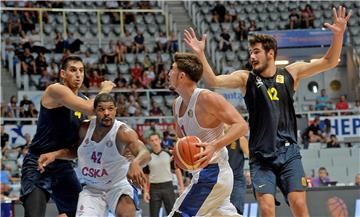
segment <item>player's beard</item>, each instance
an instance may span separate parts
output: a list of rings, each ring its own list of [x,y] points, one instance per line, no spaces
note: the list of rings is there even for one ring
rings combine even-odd
[[[252,71],[257,75],[260,75],[268,66],[268,62],[266,59],[265,62],[258,68],[254,68],[254,66]]]

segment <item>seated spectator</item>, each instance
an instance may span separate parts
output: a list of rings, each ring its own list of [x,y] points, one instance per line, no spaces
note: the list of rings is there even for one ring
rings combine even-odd
[[[117,63],[117,60],[116,61],[114,60],[117,59],[116,49],[116,46],[114,45],[112,40],[109,40],[109,42],[107,46],[102,50],[102,63],[106,64],[109,63],[113,63]]]
[[[21,18],[21,22],[22,30],[26,33],[31,30],[35,29],[35,25],[36,19],[32,12],[28,11],[23,11],[22,17]]]
[[[6,68],[8,68],[9,63],[8,60],[10,53],[16,52],[15,51],[15,47],[12,42],[10,38],[6,38],[5,40],[4,51],[5,57],[4,55],[5,60],[4,58]]]
[[[23,31],[20,31],[19,34],[19,43],[20,47],[24,49],[27,48],[31,49],[31,44],[29,36]]]
[[[164,63],[162,59],[161,54],[162,53],[158,52],[156,54],[155,69],[158,74],[162,69],[164,69]]]
[[[83,44],[83,41],[79,40],[81,39],[75,38],[74,37],[74,36],[72,32],[68,32],[68,34],[66,38],[65,36],[64,43],[64,48],[68,49],[71,53],[73,53],[79,51],[80,49],[81,44]]]
[[[171,150],[171,148],[172,150],[174,146],[174,142],[173,140],[170,136],[168,131],[164,131],[163,134],[163,138],[161,142],[161,147],[167,151]]]
[[[30,100],[29,100],[27,95],[23,95],[23,99],[20,102],[20,108],[22,108],[25,114],[30,114],[30,105],[34,103]],[[25,115],[25,117],[31,116],[29,115]]]
[[[327,148],[340,148],[340,144],[338,142],[335,134],[333,134],[330,136],[330,140],[327,142]]]
[[[341,95],[339,99],[339,102],[336,103],[336,109],[339,110],[347,110],[349,109],[349,105],[347,101],[346,102],[346,97],[345,95]],[[341,115],[345,115],[349,114],[349,112],[341,112]]]
[[[168,78],[167,80],[167,75],[165,70],[163,68],[157,75],[155,78],[155,79],[152,83],[152,88],[155,89],[162,89],[166,88],[167,82]]]
[[[132,38],[130,33],[129,31],[125,29],[125,33],[124,34],[126,35],[121,36],[121,39],[120,39],[122,47],[122,52],[124,53],[128,53],[132,52],[134,44],[133,43],[133,38]]]
[[[22,74],[29,74],[27,75],[35,74],[36,70],[35,60],[31,53],[29,48],[25,48],[24,53],[22,57],[20,57],[21,70]]]
[[[21,169],[22,167],[24,158],[27,154],[29,150],[29,148],[26,144],[25,146],[21,146],[20,148],[20,152],[18,157],[17,160],[17,166]]]
[[[150,116],[163,116],[165,115],[161,108],[159,106],[157,102],[155,101],[153,101],[151,107],[150,112],[149,110]]]
[[[41,73],[41,75],[38,82],[38,90],[45,90],[49,85],[53,83],[53,79],[51,75],[50,76],[46,69],[44,69]]]
[[[43,52],[39,52],[38,55],[35,60],[36,72],[37,74],[41,74],[42,71],[47,69],[48,64],[47,63],[46,58]]]
[[[143,66],[144,70],[150,69],[148,68],[151,67],[153,64],[148,54],[146,54],[143,61]]]
[[[304,132],[302,135],[303,142],[304,146],[304,149],[307,149],[310,141],[310,143],[315,142],[322,142],[324,141],[324,137],[322,136],[322,132],[320,128],[320,121],[319,117],[315,117],[315,118],[312,124],[304,130]]]
[[[224,22],[225,18],[226,10],[225,6],[220,2],[217,2],[217,4],[215,6],[212,10],[212,22],[220,23]]]
[[[18,104],[17,97],[14,95],[10,97],[10,102],[8,103],[7,110],[11,118],[12,117],[19,117],[19,114],[20,108]]]
[[[11,181],[11,177],[12,179],[10,172],[9,173],[10,168],[6,168],[6,167],[1,160],[0,166],[1,164],[0,178],[1,194],[3,194],[7,196],[9,196],[12,189],[11,186],[12,182]]]
[[[229,1],[227,9],[225,16],[225,22],[230,22],[230,23],[235,21],[237,18],[237,13],[235,7],[235,3]]]
[[[244,20],[240,20],[237,27],[235,29],[236,39],[240,41],[242,41],[247,40],[248,36],[248,29],[246,28],[246,24]]]
[[[177,35],[173,30],[172,32],[171,30],[170,35],[168,46],[170,46],[166,49],[172,53],[174,53],[178,51],[178,39]]]
[[[5,131],[5,128],[3,124],[2,123],[0,127],[1,141],[1,146],[2,156],[4,156],[6,151],[9,149],[8,142],[9,144],[9,133],[8,135]]]
[[[62,53],[64,49],[64,42],[61,32],[56,32],[55,38],[54,39],[55,49],[55,53]]]
[[[125,49],[122,44],[121,40],[118,40],[115,47],[116,58],[115,59],[115,63],[120,64],[124,64],[125,62]]]
[[[323,128],[320,130],[323,131],[323,137],[325,142],[328,142],[330,139],[330,137],[333,133],[334,135],[334,130],[331,126],[331,122],[328,118],[324,119],[323,124]]]
[[[328,173],[325,167],[320,167],[318,171],[318,177],[317,177],[313,179],[313,183],[314,187],[317,187],[328,186],[329,182],[330,182],[330,178],[328,177]]]
[[[166,52],[169,46],[168,45],[168,40],[165,32],[161,31],[158,36],[158,38],[157,36],[155,40],[157,47],[157,51],[162,51]]]
[[[297,12],[296,8],[292,8],[290,13],[288,21],[289,29],[295,29],[299,27],[300,16],[299,15]]]
[[[92,88],[100,88],[101,84],[102,81],[104,80],[102,75],[100,74],[98,70],[94,69],[91,73],[89,79],[89,87]]]
[[[248,32],[257,31],[261,31],[261,29],[259,26],[258,28],[255,20],[252,20],[250,23],[250,25],[248,29]]]
[[[315,19],[312,7],[310,6],[312,5],[307,4],[303,10],[301,10],[301,28],[314,28],[314,19]]]
[[[134,82],[141,81],[141,78],[143,69],[141,68],[139,63],[137,61],[134,66],[130,68],[130,72],[132,77],[132,79]]]
[[[149,89],[150,89],[153,81],[154,81],[155,77],[154,67],[152,66],[151,66],[146,70],[144,71],[141,78],[141,82],[144,88]]]
[[[118,76],[115,78],[114,83],[116,86],[116,88],[127,88],[127,82],[125,78],[123,77],[121,73],[118,73]]]
[[[134,38],[134,44],[133,53],[138,53],[144,51],[146,52],[145,41],[144,37],[141,31],[139,30],[137,30],[137,34]]]
[[[356,186],[360,187],[360,173],[358,173],[357,175],[356,173],[355,180],[355,186]]]
[[[320,93],[320,94],[321,95],[316,97],[316,101],[315,110],[324,110],[324,108],[328,108],[329,104],[329,99],[327,95],[326,94],[326,90],[324,89],[322,89]]]
[[[232,43],[230,34],[229,34],[227,29],[223,28],[223,31],[220,36],[219,49],[224,52],[228,51],[228,50],[232,51]]]
[[[12,11],[11,17],[10,15],[7,24],[7,29],[9,34],[12,35],[17,35],[22,31],[21,20],[20,16],[16,10]]]

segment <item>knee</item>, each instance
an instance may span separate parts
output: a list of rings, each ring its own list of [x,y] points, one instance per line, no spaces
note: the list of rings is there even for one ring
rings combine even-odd
[[[116,216],[119,217],[135,217],[136,211],[136,210],[133,199],[130,197],[126,195],[124,195],[120,197],[118,204],[116,208]]]
[[[275,209],[274,205],[267,202],[263,202],[259,204],[262,216],[274,216],[275,214]]]
[[[290,206],[291,204],[294,208],[298,209],[302,209],[306,207],[306,202],[304,198],[300,197],[299,197],[295,199],[290,202]]]

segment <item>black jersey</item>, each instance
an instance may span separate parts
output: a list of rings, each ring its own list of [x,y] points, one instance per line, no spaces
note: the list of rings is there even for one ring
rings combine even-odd
[[[77,143],[78,141],[78,132],[81,122],[87,117],[79,111],[73,111],[68,108],[64,106],[52,109],[48,109],[41,105],[38,121],[36,133],[29,148],[30,152],[37,155],[69,147]],[[86,97],[79,93],[79,96],[85,99]]]
[[[297,142],[297,130],[295,113],[293,104],[294,86],[294,81],[290,73],[285,69],[278,68],[274,76],[270,78],[265,78],[250,72],[247,83],[245,101],[249,114],[250,136],[249,142],[250,158],[260,156],[266,158],[270,158],[275,156],[275,152],[278,147],[282,146],[287,142],[294,144]]]

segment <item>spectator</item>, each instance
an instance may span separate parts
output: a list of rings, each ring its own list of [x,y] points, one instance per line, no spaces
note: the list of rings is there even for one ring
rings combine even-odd
[[[115,47],[115,51],[116,55],[115,59],[115,63],[122,64],[126,63],[125,62],[125,53],[126,51],[122,44],[121,40],[118,40]]]
[[[55,39],[54,37],[55,49],[55,53],[63,53],[64,49],[64,42],[61,32],[56,32]]]
[[[138,53],[144,51],[146,52],[145,41],[144,37],[141,31],[139,30],[137,30],[137,34],[134,38],[134,45],[132,53],[133,52]]]
[[[316,97],[316,101],[315,110],[325,110],[323,109],[328,108],[329,104],[329,99],[327,95],[326,94],[326,90],[324,89],[322,89],[320,93],[320,94],[321,95]]]
[[[144,200],[146,203],[150,203],[150,216],[155,217],[159,216],[160,209],[163,202],[165,207],[167,214],[170,214],[172,208],[175,202],[175,195],[173,187],[171,167],[172,161],[171,156],[167,151],[162,150],[161,143],[161,139],[159,134],[153,133],[149,135],[149,139],[151,146],[151,160],[148,165],[144,169],[145,174],[147,174],[150,185],[145,185],[144,192]],[[176,168],[175,171],[177,177],[179,188],[179,192],[182,193],[184,188],[182,177],[180,169]]]
[[[313,179],[313,183],[314,187],[317,187],[328,186],[329,182],[330,182],[330,178],[328,177],[328,173],[325,167],[320,167],[318,171],[318,177],[317,177]]]
[[[318,116],[316,116],[312,124],[304,130],[304,132],[302,136],[304,147],[304,149],[307,149],[310,141],[310,143],[315,142],[323,142],[324,140],[323,135],[322,137],[322,132],[320,128],[320,120]]]
[[[174,141],[173,140],[170,136],[168,131],[164,131],[163,134],[163,139],[161,141],[161,146],[164,150],[168,151],[172,149],[173,149],[174,145]]]
[[[1,164],[0,178],[1,194],[3,194],[7,196],[9,195],[12,189],[11,186],[11,179],[12,179],[11,175],[9,171],[10,169],[5,166],[1,160],[0,166]]]
[[[358,173],[355,177],[355,186],[356,186],[360,187],[360,173]]]
[[[244,20],[240,20],[237,27],[235,29],[236,39],[240,41],[242,41],[247,40],[248,36],[248,29],[246,28],[246,24]]]
[[[152,103],[150,111],[149,110],[150,116],[163,116],[165,115],[163,111],[161,109],[156,101],[152,101]]]
[[[250,23],[250,25],[248,29],[248,32],[257,31],[261,31],[261,29],[259,26],[258,28],[255,20],[252,20]]]
[[[235,6],[235,3],[233,2],[229,2],[229,6],[228,6],[226,15],[225,16],[225,22],[230,22],[230,23],[235,21],[237,18],[237,14]]]
[[[5,60],[4,58],[6,68],[8,68],[9,63],[8,60],[10,53],[13,53],[15,51],[15,47],[12,43],[11,39],[10,38],[6,38],[5,40],[4,51],[5,57],[4,55]],[[10,61],[12,61],[11,59]]]
[[[327,142],[327,148],[340,148],[340,144],[338,142],[335,134],[332,134],[330,137],[330,141]]]
[[[46,69],[41,72],[41,75],[38,82],[38,89],[41,90],[45,90],[51,83],[52,85],[52,79],[53,81],[51,74],[50,76]]]
[[[94,69],[90,74],[89,83],[89,87],[92,88],[99,88],[101,84],[101,83],[103,80],[103,76],[99,73],[97,69]]]
[[[24,48],[23,49],[27,48],[31,48],[30,39],[24,31],[20,31],[19,34],[19,43],[20,47]]]
[[[143,139],[145,140],[148,145],[149,143],[149,139],[150,135],[155,134],[161,135],[161,132],[157,129],[156,128],[156,120],[155,122],[152,118],[150,121],[150,125],[148,129],[144,131],[143,135]]]
[[[24,158],[27,154],[29,150],[29,148],[26,144],[26,146],[22,146],[20,147],[20,151],[19,155],[17,159],[17,166],[21,169],[22,167]]]
[[[41,74],[43,70],[46,70],[48,65],[44,54],[43,52],[39,52],[38,55],[35,60],[36,72],[37,74]]]
[[[8,144],[9,140],[9,133],[8,135],[5,131],[5,129],[4,125],[1,125],[0,128],[1,126],[0,130],[1,136],[1,145],[2,155],[3,157],[5,153],[9,148]]]
[[[157,89],[162,89],[166,87],[167,81],[167,75],[164,69],[162,69],[157,75],[155,78],[155,80],[153,82],[152,88]]]
[[[133,40],[129,31],[125,29],[125,35],[122,36],[120,40],[121,40],[122,49],[123,53],[127,53],[132,52],[133,48]]]
[[[10,103],[9,101],[7,109],[8,111],[9,117],[19,117],[19,114],[20,108],[17,102],[17,97],[14,95],[10,97]]]
[[[121,73],[118,73],[118,76],[115,78],[114,83],[115,84],[117,88],[127,88],[127,82],[126,80]]]
[[[213,19],[212,17],[212,22],[220,23],[224,22],[225,18],[226,10],[225,6],[220,2],[217,2],[217,3],[213,9],[212,11]]]
[[[299,27],[300,16],[299,15],[297,12],[296,8],[292,8],[290,12],[289,18],[288,21],[289,29],[295,29]]]
[[[113,41],[111,40],[109,40],[108,46],[103,50],[102,51],[102,63],[107,64],[108,62],[110,63],[117,63],[117,57],[116,50],[116,46],[113,45]],[[115,61],[116,58],[116,62]]]
[[[168,45],[169,47],[166,49],[172,53],[174,53],[178,51],[178,39],[177,34],[173,31],[170,32],[170,37]]]
[[[85,58],[84,56],[83,61],[87,69],[94,68],[96,67],[97,61],[96,59],[92,57],[90,51],[88,50],[86,50],[84,54],[85,54]]]
[[[27,117],[31,115],[29,115],[30,113],[30,105],[34,103],[30,100],[29,100],[27,95],[23,95],[23,99],[20,102],[20,108],[22,108],[24,112],[26,118]]]
[[[38,116],[38,110],[37,112],[36,108],[34,104],[30,104],[29,109],[29,114],[30,116],[29,117],[33,118],[37,118]]]
[[[132,77],[132,80],[136,82],[137,81],[141,81],[141,77],[143,69],[141,68],[139,63],[137,62],[134,64],[136,65],[130,68],[130,72]]]
[[[143,68],[146,70],[148,70],[153,64],[148,54],[147,53],[144,57],[143,64]]]
[[[154,67],[152,66],[151,65],[148,69],[143,72],[141,79],[142,86],[147,89],[150,89],[151,87],[152,82],[154,81],[156,76],[155,77]]]
[[[166,52],[169,47],[168,42],[168,40],[165,32],[161,31],[158,36],[157,36],[155,40],[157,47],[157,51],[162,51]]]
[[[21,22],[22,30],[26,33],[31,30],[35,29],[35,17],[31,14],[32,13],[28,11],[24,11],[23,14],[23,16],[21,18]]]
[[[223,28],[223,31],[220,36],[219,49],[224,52],[228,51],[228,50],[232,51],[232,43],[230,34],[229,34],[227,29]]]
[[[324,118],[323,125],[323,129],[322,127],[324,141],[327,142],[330,140],[330,136],[335,133],[332,131],[334,131],[331,126],[331,122],[330,120],[326,118],[325,120]]]
[[[10,15],[9,17],[7,25],[8,33],[11,35],[18,35],[22,30],[21,21],[20,16],[16,10],[15,9],[12,13],[11,17]]]
[[[301,28],[314,28],[314,19],[315,19],[312,7],[310,6],[312,5],[307,4],[303,10],[301,10]]]
[[[355,112],[353,113],[357,114],[360,114],[360,100],[357,100],[356,99],[354,108]]]
[[[158,74],[161,70],[165,69],[164,68],[164,63],[162,59],[161,54],[162,53],[158,52],[156,54],[155,70]]]
[[[23,56],[20,58],[21,70],[22,74],[26,74],[30,75],[35,73],[36,71],[35,59],[34,58],[30,52],[30,50],[29,48],[25,48]]]
[[[346,97],[345,95],[341,95],[339,99],[339,102],[336,103],[336,110],[347,110],[349,109],[349,105],[347,101],[346,102]],[[341,115],[345,115],[349,114],[349,112],[341,112]]]

